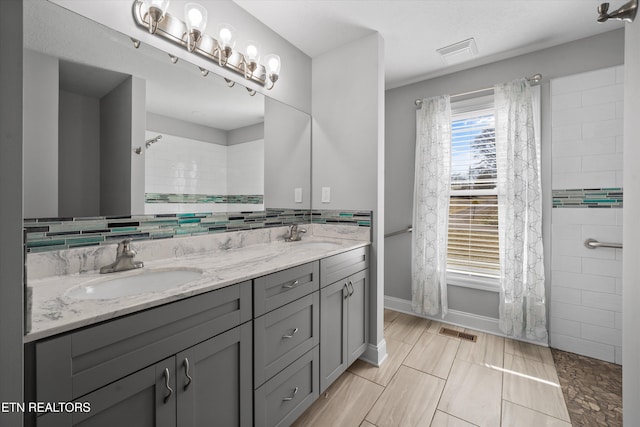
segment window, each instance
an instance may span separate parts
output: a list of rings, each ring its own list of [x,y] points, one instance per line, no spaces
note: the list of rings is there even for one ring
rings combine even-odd
[[[499,277],[499,250],[497,186],[495,131],[493,101],[484,99],[482,105],[462,106],[453,105],[452,112],[451,186],[450,199],[448,238],[447,270],[454,283],[456,278],[461,279],[466,283],[473,282],[484,284],[495,283],[495,279]]]

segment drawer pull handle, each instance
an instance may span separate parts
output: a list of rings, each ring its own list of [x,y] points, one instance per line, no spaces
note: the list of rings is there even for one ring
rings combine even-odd
[[[300,281],[296,280],[295,281],[289,284],[286,284],[282,286],[285,288],[290,289],[298,285]]]
[[[284,334],[282,338],[288,339],[293,338],[293,337],[299,330],[298,328],[294,328],[290,334],[285,335]]]
[[[168,368],[165,368],[164,371],[163,375],[165,380],[165,386],[168,392],[168,393],[164,398],[164,403],[166,404],[173,393],[173,389],[171,388],[169,383],[170,381],[170,372]]]
[[[285,401],[289,401],[293,400],[299,389],[300,388],[296,387],[295,388],[292,393],[290,397],[285,397],[281,400]]]
[[[351,288],[351,290],[349,294],[349,298],[350,297],[354,294],[355,290],[353,284],[354,283],[350,280],[348,283]]]
[[[185,375],[188,381],[186,383],[183,388],[186,391],[188,387],[191,383],[193,380],[189,372],[190,370],[190,365],[188,359],[189,358],[185,358],[183,362],[184,369],[185,371]]]
[[[348,287],[346,282],[343,286],[343,298],[346,299],[349,297],[349,292]],[[346,290],[346,294],[345,292]]]

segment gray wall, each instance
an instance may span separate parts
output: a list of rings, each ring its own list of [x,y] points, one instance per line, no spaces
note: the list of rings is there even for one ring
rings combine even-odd
[[[158,37],[150,34],[147,30],[137,27],[132,18],[132,2],[107,0],[82,1],[72,0],[52,0],[52,2],[137,39],[144,43],[154,46],[196,65],[209,69],[220,75],[241,83],[258,91],[308,113],[311,111],[311,59],[302,52],[232,1],[215,1],[215,10],[209,9],[210,19],[214,22],[228,22],[242,31],[241,40],[259,40],[265,53],[275,52],[281,57],[282,67],[280,78],[273,89],[268,91],[262,87],[246,81],[243,76],[215,66],[211,62],[188,52],[181,46],[170,44]],[[169,8],[170,13],[180,17],[184,14],[182,1],[173,1]]]
[[[227,132],[228,136],[227,141],[227,145],[233,145],[264,139],[264,122],[263,122],[247,126],[240,128],[234,129]]]
[[[153,113],[146,113],[147,129],[155,132],[178,136],[201,141],[209,142],[221,145],[227,145],[227,140],[228,136],[226,131],[211,127],[185,121]]]
[[[140,155],[134,160],[133,146],[144,141],[145,120],[146,116],[144,109],[144,82],[135,77],[130,77],[100,100],[100,138],[101,142],[100,153],[101,168],[100,203],[102,215],[120,215],[130,213],[144,213],[144,206],[134,206],[137,195],[133,194],[134,190],[140,192],[144,200],[144,156]],[[133,160],[137,163],[142,162],[142,188],[138,188],[139,177],[136,177],[136,169]],[[139,101],[140,95],[143,99]]]
[[[385,232],[389,233],[407,227],[412,221],[413,172],[415,139],[415,99],[444,94],[455,94],[493,86],[494,84],[542,72],[543,80],[541,92],[543,203],[545,218],[550,219],[551,205],[550,171],[551,173],[549,79],[556,77],[622,64],[623,58],[624,35],[622,29],[501,61],[390,90],[386,94],[386,170],[385,185],[386,199]],[[405,300],[411,300],[410,268],[410,233],[386,239],[385,276],[385,295]],[[473,307],[466,307],[464,300],[474,298],[474,292],[460,292],[456,289],[450,296],[450,308],[455,309],[463,308],[473,313],[497,318],[497,299],[488,297],[477,301],[483,301]],[[549,266],[550,220],[542,222],[546,249],[545,264]]]
[[[61,90],[59,94],[58,181],[58,216],[62,217],[85,216],[100,216],[100,106],[99,99]]]
[[[312,209],[364,209],[373,211],[372,236],[373,240],[370,269],[371,274],[370,291],[370,346],[364,357],[374,362],[380,361],[386,354],[383,332],[383,305],[384,247],[382,227],[384,220],[384,190],[383,186],[384,166],[384,41],[377,32],[333,50],[313,59],[312,143]],[[331,187],[331,203],[321,203],[322,187]],[[338,64],[349,64],[349,68],[358,72],[346,72]]]
[[[640,325],[640,311],[637,306],[640,299],[640,235],[640,175],[638,165],[640,158],[640,129],[637,122],[640,115],[640,57],[640,18],[633,23],[625,25],[625,87],[624,110],[624,175],[625,191],[623,253],[623,405],[623,420],[625,426],[640,426],[640,406],[638,402],[640,395],[640,339],[638,332]]]
[[[264,146],[265,160],[264,202],[266,208],[278,208],[309,209],[311,205],[310,193],[311,187],[309,166],[311,161],[311,119],[309,115],[270,98],[265,98]],[[295,203],[294,188],[301,188],[303,194],[302,203]]]
[[[53,57],[25,49],[24,56],[24,156],[25,170],[39,172],[24,175],[24,214],[26,218],[45,217],[58,217],[58,96],[59,90],[58,67],[58,59]]]
[[[0,249],[0,402],[23,402],[23,327],[23,285],[22,223],[23,151],[23,91],[22,0],[2,0],[0,4],[0,73],[0,157],[0,231],[3,240]],[[18,413],[0,413],[0,426],[22,426],[24,414]]]

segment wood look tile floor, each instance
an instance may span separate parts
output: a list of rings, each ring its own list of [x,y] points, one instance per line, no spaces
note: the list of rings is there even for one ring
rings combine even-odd
[[[384,327],[388,358],[379,368],[357,360],[293,425],[300,427],[314,426],[363,427],[411,426],[440,427],[545,427],[571,427],[571,423],[550,349],[458,327],[446,326],[452,329],[477,335],[476,343],[439,334],[441,323],[385,309]]]

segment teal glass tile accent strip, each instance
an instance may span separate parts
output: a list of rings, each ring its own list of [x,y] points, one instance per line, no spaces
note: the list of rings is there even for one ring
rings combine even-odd
[[[290,209],[268,209],[264,211],[233,212],[227,213],[190,213],[122,216],[106,217],[25,219],[26,243],[28,252],[40,252],[113,243],[126,238],[137,240],[162,239],[186,236],[229,232],[301,224],[318,223],[348,225],[363,227],[371,227],[372,211],[345,211]]]
[[[195,203],[199,204],[206,203],[214,203],[218,204],[222,203],[229,204],[264,204],[264,195],[220,195],[198,194],[185,194],[163,193],[145,193],[145,203],[153,204],[154,203],[172,203],[191,204]]]
[[[372,215],[372,211],[346,211],[324,210],[311,210],[311,220],[313,223],[326,224],[332,224],[349,225],[365,227],[371,227]]]
[[[552,190],[553,202],[553,208],[623,208],[623,188],[596,188],[594,189],[564,189]]]

